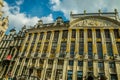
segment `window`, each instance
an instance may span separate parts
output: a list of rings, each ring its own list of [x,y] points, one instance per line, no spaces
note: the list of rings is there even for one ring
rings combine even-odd
[[[52,40],[57,41],[59,36],[59,31],[55,31],[54,34],[54,39]]]
[[[92,54],[93,56],[92,51],[92,42],[88,42],[88,57],[91,58],[92,58]]]
[[[69,65],[72,66],[74,65],[74,61],[73,60],[69,60]]]
[[[92,67],[93,66],[93,62],[92,61],[88,61],[88,67]]]
[[[84,36],[84,30],[82,29],[80,29],[79,34],[80,38],[83,38]]]
[[[73,72],[72,70],[68,70],[68,73],[67,80],[72,80],[72,76]]]
[[[106,44],[107,48],[107,52],[109,56],[113,56],[112,43],[111,42],[107,42]]]
[[[72,30],[72,38],[75,38],[76,36],[76,30]]]
[[[47,40],[50,39],[51,32],[49,31],[48,30],[46,38]]]
[[[55,42],[52,43],[51,53],[55,53],[57,45],[57,43]]]
[[[77,71],[77,80],[82,80],[83,72],[81,71]]]
[[[66,47],[67,43],[65,42],[61,42],[61,44],[60,53],[64,53],[66,51]]]
[[[92,30],[90,29],[88,29],[88,38],[92,38]]]
[[[97,38],[101,38],[100,29],[97,29],[96,32],[96,36]]]
[[[120,38],[120,34],[118,29],[114,29],[114,34],[115,38]]]
[[[45,42],[44,44],[43,53],[46,53],[47,51],[48,46],[48,42]]]
[[[63,39],[67,38],[68,34],[68,30],[64,30],[62,35],[62,39]]]
[[[30,40],[32,34],[30,33],[28,37],[28,40]]]
[[[36,58],[38,54],[40,49],[41,42],[38,42],[36,50],[35,56]]]
[[[97,42],[97,48],[98,58],[101,59],[103,58],[103,54],[102,47],[102,43],[101,42]]]
[[[111,80],[119,80],[117,78],[117,74],[111,74]]]
[[[83,61],[78,61],[78,66],[83,67]]]
[[[98,67],[100,68],[104,68],[104,63],[102,62],[98,62]]]
[[[73,40],[71,43],[70,54],[73,55],[74,55],[75,46],[75,42]]]
[[[110,38],[110,34],[109,29],[105,29],[104,32],[105,30],[105,36],[106,38]]]
[[[45,32],[41,32],[40,35],[40,40],[42,40],[44,33]]]
[[[84,49],[84,43],[83,42],[79,42],[79,54],[82,55],[83,55]]]
[[[117,45],[117,49],[120,56],[120,42],[117,42],[116,45]]]
[[[115,69],[115,62],[109,62],[109,64],[110,68]]]
[[[34,43],[37,37],[37,32],[36,34],[35,32],[34,37],[32,42]]]
[[[48,64],[53,64],[53,60],[51,59],[49,59],[48,62]]]

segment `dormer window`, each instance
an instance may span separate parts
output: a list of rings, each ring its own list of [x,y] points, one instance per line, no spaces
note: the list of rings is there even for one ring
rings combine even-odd
[[[53,25],[62,25],[63,24],[63,20],[62,17],[58,17],[55,24]]]
[[[3,26],[7,23],[3,22],[2,25]]]

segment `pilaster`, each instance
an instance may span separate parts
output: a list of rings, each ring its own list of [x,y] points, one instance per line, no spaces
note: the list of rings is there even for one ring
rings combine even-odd
[[[16,70],[19,63],[19,58],[17,58],[13,67],[11,72],[12,74],[12,78],[14,75]]]
[[[79,53],[78,55],[79,49],[79,29],[76,29],[76,35],[75,46],[75,50],[74,54],[75,52],[75,57],[76,57],[74,61],[73,70],[73,75],[72,80],[77,80],[77,70],[78,60],[77,60]]]
[[[51,76],[51,80],[55,80],[56,72],[57,67],[58,59],[54,59],[53,67]],[[63,33],[62,29],[59,33],[59,36],[57,46],[56,52],[56,56],[57,58],[60,51],[60,47],[62,38],[62,31]]]
[[[36,51],[37,45],[39,40],[40,34],[39,32],[37,35],[37,38],[36,38],[34,46],[32,52],[32,54],[33,56]]]
[[[33,32],[29,42],[26,52],[25,56],[27,57],[28,53],[29,54],[31,46],[31,44],[34,38],[34,34]]]
[[[19,70],[17,74],[18,76],[22,74],[22,72],[25,62],[26,58],[24,58],[21,63]]]
[[[44,34],[41,44],[41,45],[39,50],[42,55],[42,53],[44,47],[44,43],[46,39],[47,33],[45,31]]]
[[[110,31],[110,35],[112,43],[112,45],[113,55],[118,55],[118,50],[117,49],[116,42],[114,34],[113,29],[109,29]]]
[[[74,60],[73,72],[73,76],[72,80],[77,80],[77,70],[78,60],[76,60],[78,59]]]
[[[59,53],[60,49],[62,38],[63,31],[61,29],[59,32],[59,36],[57,44],[56,53],[56,54],[60,53],[60,51]]]
[[[72,30],[70,29],[69,28],[68,33],[67,43],[66,54],[66,59],[64,61],[64,65],[63,69],[62,80],[67,80],[67,71],[68,59],[70,54],[70,50],[71,40]]]
[[[26,33],[26,36],[21,46],[19,56],[21,56],[21,54],[22,54],[25,47],[25,45],[28,39],[29,35],[30,34]]]
[[[97,59],[98,54],[97,53],[96,38],[96,34],[95,29],[92,29],[92,38],[93,48],[92,46],[93,50],[93,55],[94,59]],[[93,72],[95,77],[98,77],[98,61],[94,60],[93,63]]]
[[[47,67],[48,63],[48,59],[44,60],[43,68],[41,74],[41,80],[45,80],[45,77],[46,71],[45,71]],[[46,39],[47,33],[48,32],[44,32],[44,34],[41,45],[40,50],[41,55],[43,50],[44,46],[44,43]]]
[[[87,74],[88,65],[88,61],[85,59],[88,59],[88,44],[87,37],[88,39],[87,34],[87,29],[84,29],[84,58],[85,60],[83,62],[83,72],[84,70],[83,75],[83,80],[85,80],[85,78]]]
[[[104,56],[104,59],[107,60],[108,59],[107,56],[107,50],[106,45],[105,36],[104,29],[100,29],[101,33],[102,43],[102,48]],[[108,61],[104,61],[104,66],[105,76],[106,76],[108,80],[110,80],[110,79],[109,66]]]

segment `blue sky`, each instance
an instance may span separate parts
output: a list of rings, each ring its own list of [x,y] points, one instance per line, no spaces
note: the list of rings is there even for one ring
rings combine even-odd
[[[83,13],[84,10],[87,10],[87,12],[98,12],[98,11],[100,8],[102,12],[113,12],[115,8],[119,10],[117,11],[120,11],[120,0],[4,0],[4,6],[3,11],[5,12],[4,16],[9,16],[9,27],[7,33],[11,28],[16,27],[17,32],[19,30],[24,26],[22,25],[27,25],[27,27],[35,25],[39,19],[43,20],[44,23],[51,23],[55,21],[58,16],[61,16],[66,21],[70,19],[70,17],[69,15],[71,11],[76,14],[79,13]]]

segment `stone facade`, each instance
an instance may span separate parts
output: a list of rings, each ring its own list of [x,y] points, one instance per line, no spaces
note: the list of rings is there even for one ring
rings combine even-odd
[[[1,40],[5,33],[8,27],[8,17],[2,17],[3,14],[2,9],[3,5],[3,1],[1,0],[0,1],[0,40]]]
[[[96,13],[91,13],[75,14],[71,13],[70,16],[70,21],[63,21],[61,17],[58,17],[54,23],[44,24],[43,24],[42,20],[39,20],[37,24],[33,26],[28,29],[24,26],[21,31],[20,30],[17,34],[14,29],[11,30],[9,35],[4,35],[1,42],[0,43],[0,59],[1,63],[0,68],[0,78],[7,76],[12,77],[23,78],[30,80],[35,80],[35,78],[39,80],[120,80],[120,28],[120,24],[118,16],[118,13],[115,9],[115,12],[103,13],[100,12]]]

